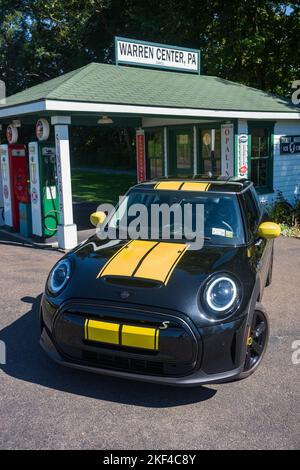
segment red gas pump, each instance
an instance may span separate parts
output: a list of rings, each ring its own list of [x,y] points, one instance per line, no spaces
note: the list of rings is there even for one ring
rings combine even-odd
[[[19,231],[19,224],[20,220],[19,213],[19,203],[30,203],[30,198],[28,188],[28,179],[29,181],[26,150],[26,146],[22,144],[8,144],[8,151],[10,166],[11,190],[12,219],[14,229]]]

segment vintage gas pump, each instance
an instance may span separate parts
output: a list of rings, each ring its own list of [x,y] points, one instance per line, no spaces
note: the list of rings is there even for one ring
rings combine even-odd
[[[28,143],[31,198],[32,232],[34,237],[42,240],[54,236],[57,231],[57,227],[59,223],[59,198],[57,189],[56,174],[56,157],[55,144],[43,141],[33,142]],[[43,139],[48,137],[49,133],[48,124],[46,120],[42,119],[37,122],[37,137]]]
[[[1,145],[1,170],[4,205],[4,213],[5,225],[12,227],[15,231],[19,231],[20,218],[19,207],[20,203],[29,204],[30,200],[28,188],[28,165],[25,145],[16,143],[18,136],[17,129],[10,125],[7,129],[7,139],[10,143],[7,145]]]

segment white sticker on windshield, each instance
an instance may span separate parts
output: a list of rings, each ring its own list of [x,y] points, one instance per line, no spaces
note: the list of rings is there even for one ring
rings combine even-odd
[[[216,228],[212,228],[212,235],[216,235],[225,237],[226,236],[225,229]]]

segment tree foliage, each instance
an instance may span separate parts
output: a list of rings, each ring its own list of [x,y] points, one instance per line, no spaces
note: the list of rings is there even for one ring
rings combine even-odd
[[[292,80],[299,79],[300,71],[297,47],[300,43],[300,1],[246,0],[146,0],[75,0],[0,0],[0,75],[7,84],[9,94],[84,65],[92,61],[114,62],[114,36],[117,35],[196,48],[200,48],[202,55],[202,73],[218,76],[283,95],[290,93]]]

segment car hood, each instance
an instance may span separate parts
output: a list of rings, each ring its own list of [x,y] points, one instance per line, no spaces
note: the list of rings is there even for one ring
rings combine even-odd
[[[64,299],[72,298],[93,299],[162,308],[181,312],[191,317],[199,318],[199,301],[200,291],[207,278],[218,272],[227,273],[235,276],[245,285],[252,282],[249,275],[249,263],[246,247],[216,246],[205,245],[201,250],[190,250],[185,243],[157,242],[135,240],[128,243],[120,240],[108,241],[101,241],[96,236],[85,242],[74,250],[71,255],[74,262],[74,269],[71,280],[64,292]]]

